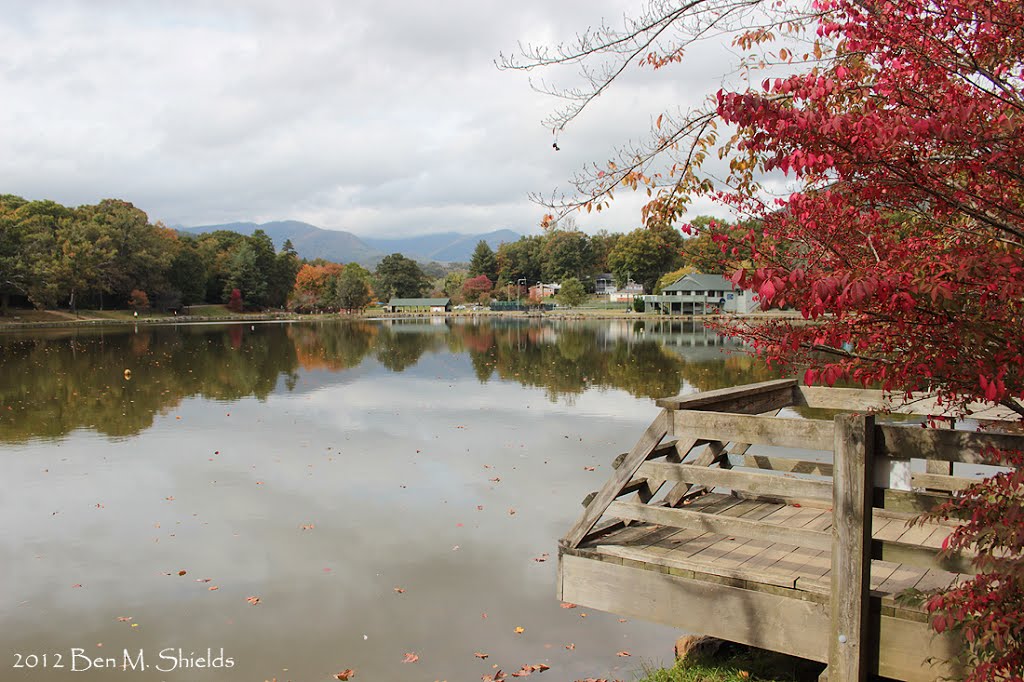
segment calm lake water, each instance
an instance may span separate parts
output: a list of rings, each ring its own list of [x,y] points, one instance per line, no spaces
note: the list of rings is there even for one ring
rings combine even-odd
[[[120,670],[86,669],[86,659],[142,657],[147,671],[128,671],[130,680],[325,680],[350,667],[358,680],[478,680],[497,666],[509,674],[527,663],[552,666],[543,679],[634,678],[643,663],[669,663],[677,631],[582,608],[562,608],[555,597],[557,540],[578,517],[582,498],[609,477],[611,459],[632,446],[657,412],[653,398],[772,377],[739,349],[693,323],[416,320],[210,325],[0,335],[0,602],[1,680],[40,680],[101,680],[120,679]],[[228,668],[198,669],[208,650]]]

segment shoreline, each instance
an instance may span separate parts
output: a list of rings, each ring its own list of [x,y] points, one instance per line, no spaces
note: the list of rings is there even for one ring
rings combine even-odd
[[[520,311],[468,311],[388,313],[377,311],[365,311],[361,313],[333,313],[312,315],[284,312],[239,314],[210,316],[192,315],[128,318],[89,318],[46,320],[10,320],[0,317],[0,333],[37,329],[62,329],[137,326],[161,326],[183,324],[265,322],[298,322],[349,319],[377,320],[381,319],[450,318],[507,318],[561,320],[602,319],[620,319],[638,321],[680,320],[763,319],[802,319],[799,313],[795,311],[722,316],[718,315],[660,315],[610,310],[576,309],[538,313],[527,313]]]

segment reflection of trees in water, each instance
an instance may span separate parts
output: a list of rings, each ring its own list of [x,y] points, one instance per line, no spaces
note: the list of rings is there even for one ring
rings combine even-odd
[[[285,325],[261,325],[256,332],[244,325],[145,328],[135,332],[98,330],[0,337],[0,441],[17,442],[33,437],[57,438],[82,427],[113,437],[129,436],[151,426],[156,415],[168,411],[190,395],[228,402],[250,396],[265,399],[282,379],[285,391],[295,388],[299,369],[345,371],[372,357],[389,371],[400,372],[416,364],[427,353],[468,354],[474,374],[482,384],[494,378],[544,389],[551,400],[570,400],[590,387],[621,389],[637,397],[653,398],[676,394],[687,384],[703,390],[770,378],[775,374],[745,353],[721,354],[717,337],[700,329],[674,326],[661,322],[579,322],[549,323],[507,318],[491,321],[447,324],[411,323],[395,324],[349,321]],[[124,380],[124,369],[131,369],[131,380]]]
[[[91,429],[114,438],[136,434],[152,425],[155,416],[174,407],[185,397],[196,395],[215,400],[230,401],[249,396],[264,399],[273,390],[280,376],[292,376],[297,368],[295,347],[284,334],[252,334],[237,324],[234,338],[221,327],[183,327],[141,330],[135,333],[99,331],[31,336],[0,336],[0,363],[3,379],[0,388],[0,441],[17,442],[33,437],[58,438],[78,428]],[[131,380],[124,379],[124,369],[131,369]]]
[[[378,325],[356,321],[345,324],[330,322],[291,325],[287,327],[287,335],[294,342],[296,355],[299,363],[305,370],[322,369],[338,371],[358,366],[373,349],[376,337],[380,329]]]
[[[716,354],[702,359],[687,358],[685,354],[665,350],[664,342],[679,337],[684,331],[663,325],[600,325],[572,322],[556,325],[530,325],[508,326],[497,329],[480,326],[454,327],[453,333],[467,336],[464,346],[469,350],[476,375],[481,382],[489,381],[495,374],[503,380],[544,388],[552,400],[570,398],[593,386],[625,390],[634,396],[654,398],[678,394],[686,383],[703,390],[772,377],[776,374],[745,353]],[[712,348],[719,348],[720,342],[716,336],[699,329],[697,338],[686,342],[697,346],[700,339],[707,339]],[[478,344],[472,337],[487,335],[490,345]]]

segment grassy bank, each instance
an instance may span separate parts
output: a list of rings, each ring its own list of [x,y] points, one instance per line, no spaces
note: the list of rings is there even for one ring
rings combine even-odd
[[[732,652],[706,659],[679,661],[673,668],[649,670],[638,682],[815,682],[824,666],[814,662],[755,649],[740,648]]]

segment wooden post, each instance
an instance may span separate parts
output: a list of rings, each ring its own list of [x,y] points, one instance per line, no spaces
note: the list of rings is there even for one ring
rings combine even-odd
[[[869,600],[873,480],[872,467],[874,456],[874,417],[869,415],[838,415],[834,421],[833,537],[831,556],[831,632],[829,650],[828,676],[829,682],[863,682],[867,678],[869,655],[868,646]]]

